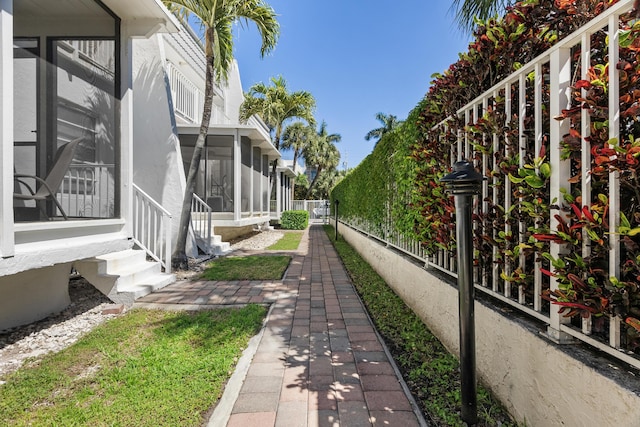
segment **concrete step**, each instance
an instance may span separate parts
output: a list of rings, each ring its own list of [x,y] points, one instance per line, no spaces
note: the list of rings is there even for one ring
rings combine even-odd
[[[109,296],[113,301],[129,306],[133,304],[135,300],[141,298],[174,282],[175,282],[175,274],[156,273],[155,275],[147,277],[145,280],[131,284],[127,286],[118,286],[118,290],[117,293]]]
[[[95,287],[115,302],[131,305],[136,299],[175,281],[175,275],[162,273],[160,263],[153,261],[147,261],[145,251],[131,249],[76,262],[75,267],[79,273]]]
[[[215,255],[220,256],[225,255],[231,252],[231,247],[230,243],[226,242],[222,242],[219,244],[214,245],[213,250],[213,255]]]
[[[209,255],[214,255],[218,256],[226,254],[231,251],[229,242],[223,242],[220,235],[213,235],[209,241],[205,238],[197,237],[197,243],[199,248],[204,252]]]

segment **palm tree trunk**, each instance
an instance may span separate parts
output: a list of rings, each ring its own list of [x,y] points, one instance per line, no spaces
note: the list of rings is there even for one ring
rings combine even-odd
[[[305,199],[308,199],[310,196],[311,192],[314,187],[319,176],[322,171],[323,167],[321,166],[320,165],[317,169],[316,174],[309,187],[307,192],[305,196]]]
[[[172,267],[175,269],[188,269],[188,259],[186,253],[186,241],[190,224],[191,216],[191,207],[196,184],[196,180],[211,116],[213,95],[214,80],[213,57],[207,57],[205,91],[203,113],[200,127],[189,168],[181,213],[178,234],[176,244],[172,257]]]
[[[273,194],[277,173],[277,163],[278,163],[277,159],[273,163],[272,170],[270,175],[269,186],[269,194]],[[281,125],[277,125],[276,132],[274,139],[274,146],[279,153],[280,147],[280,140],[282,129]]]
[[[291,191],[291,200],[295,200],[295,186],[297,175],[296,167],[297,165],[297,159],[299,155],[299,151],[298,149],[294,149],[293,164],[292,169],[293,167],[294,176],[292,180]]]

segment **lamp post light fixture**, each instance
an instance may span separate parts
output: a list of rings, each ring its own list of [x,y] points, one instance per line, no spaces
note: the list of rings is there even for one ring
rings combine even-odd
[[[329,199],[325,200],[324,220],[324,223],[327,224],[329,223]]]
[[[461,415],[463,421],[470,425],[477,425],[477,392],[475,342],[474,300],[474,289],[472,273],[473,263],[472,206],[473,196],[479,194],[481,185],[484,177],[476,171],[471,163],[466,159],[455,163],[453,172],[440,179],[445,185],[446,191],[455,197],[457,257],[458,265],[459,315],[460,357],[461,389],[461,398],[462,402]]]
[[[338,241],[338,212],[339,200],[337,199],[334,200],[335,206],[335,241]]]

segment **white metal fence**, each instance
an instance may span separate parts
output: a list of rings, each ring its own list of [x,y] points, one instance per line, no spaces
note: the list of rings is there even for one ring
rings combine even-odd
[[[328,215],[329,209],[328,211],[329,203],[327,200],[292,200],[292,210],[304,210],[309,212],[309,216],[310,220],[315,221],[322,220]]]
[[[599,55],[605,50],[610,66],[601,68],[605,73],[601,78],[606,84],[606,116],[601,119],[606,122],[611,148],[619,139],[621,130],[619,53],[620,49],[620,15],[632,9],[632,2],[626,1],[615,5],[489,90],[458,111],[458,118],[465,126],[455,134],[457,143],[451,144],[451,163],[464,158],[472,159],[476,167],[490,178],[484,183],[474,208],[476,217],[485,219],[475,228],[491,228],[492,211],[514,212],[501,229],[493,232],[493,241],[507,241],[503,246],[496,244],[489,251],[476,250],[474,278],[476,289],[548,324],[548,337],[565,343],[575,338],[640,369],[640,357],[627,349],[620,349],[624,333],[620,316],[599,317],[597,327],[591,315],[575,322],[559,313],[558,308],[542,298],[543,290],[557,291],[559,284],[553,277],[549,278],[541,271],[553,269],[539,251],[526,255],[521,251],[519,257],[515,250],[531,244],[526,240],[527,232],[541,225],[517,210],[522,209],[522,197],[514,180],[500,173],[500,162],[516,160],[515,169],[531,168],[538,175],[550,173],[546,190],[550,197],[539,205],[546,206],[549,233],[556,231],[571,208],[565,196],[573,191],[580,193],[582,205],[577,208],[591,205],[594,178],[591,171],[592,151],[589,141],[591,123],[588,108],[582,108],[572,120],[559,118],[573,107],[582,107],[582,101],[576,101],[576,81],[593,79],[594,65],[603,59],[591,57],[594,51],[591,44],[596,34],[603,40]],[[436,268],[455,277],[457,269],[454,252],[442,250],[432,256],[426,256],[419,243],[408,237],[396,235],[390,225],[365,223],[354,219],[347,219],[346,224],[424,262],[429,268]],[[618,231],[620,224],[620,175],[612,170],[604,184],[608,206],[606,228]],[[612,232],[608,234],[608,277],[620,278],[621,243],[619,233]],[[580,135],[580,160],[562,157],[564,139],[573,129]],[[477,123],[488,116],[504,118],[500,132],[485,132]],[[580,256],[587,260],[593,249],[585,227]],[[556,260],[563,254],[563,245],[551,240],[549,244],[550,255]],[[532,282],[526,285],[512,279],[525,271],[530,273]],[[445,137],[448,132],[448,122],[444,121],[435,130]],[[505,261],[505,251],[515,253],[515,262]],[[510,127],[517,141],[508,141],[507,131]],[[542,163],[548,163],[550,170],[541,172]],[[602,319],[607,319],[608,324],[602,329]],[[587,98],[584,88],[581,97]]]

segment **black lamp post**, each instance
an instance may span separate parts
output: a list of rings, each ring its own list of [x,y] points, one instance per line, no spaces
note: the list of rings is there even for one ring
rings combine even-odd
[[[453,172],[440,179],[446,185],[446,191],[455,196],[457,254],[458,264],[459,314],[461,393],[462,406],[461,411],[462,420],[469,425],[477,424],[476,360],[475,355],[474,289],[472,275],[473,261],[472,210],[472,197],[480,193],[480,185],[483,180],[483,176],[475,170],[468,160],[463,160],[455,163]]]
[[[335,241],[339,240],[338,239],[338,212],[339,200],[337,199],[336,198],[334,202],[335,204]]]
[[[325,204],[324,219],[325,219],[324,223],[327,224],[328,224],[329,220],[329,199],[325,200]]]

